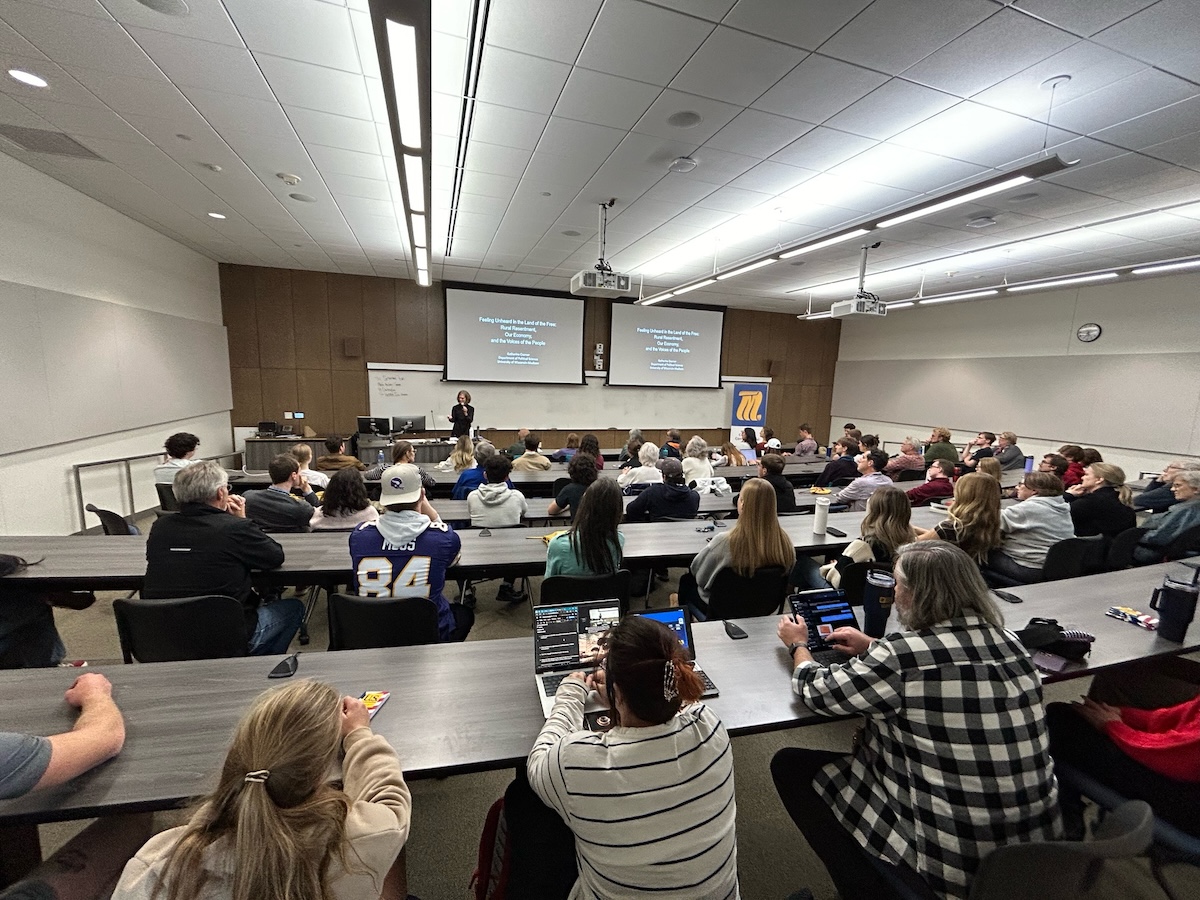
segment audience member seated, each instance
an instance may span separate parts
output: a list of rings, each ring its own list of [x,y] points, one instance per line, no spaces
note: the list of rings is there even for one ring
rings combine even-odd
[[[681,579],[679,596],[671,598],[681,605],[693,607],[703,615],[708,615],[712,587],[719,572],[724,569],[731,569],[737,574],[750,578],[759,569],[777,566],[790,571],[796,561],[794,545],[779,523],[772,488],[763,479],[747,479],[737,497],[738,516],[731,529],[716,533],[693,558],[689,568],[694,580]]]
[[[905,492],[913,507],[923,506],[935,501],[943,499],[953,495],[953,484],[951,479],[954,471],[954,462],[944,459],[937,459],[928,469],[926,475],[926,481],[922,484]]]
[[[727,441],[723,444],[719,453],[711,458],[712,463],[714,467],[726,467],[743,466],[747,465],[747,461],[741,452],[732,442]]]
[[[0,600],[0,669],[9,669],[57,666],[65,658],[66,650],[56,627],[52,607],[57,606],[79,610],[88,608],[96,601],[92,592],[51,591],[37,590],[16,584],[6,585]],[[16,574],[26,569],[30,565],[24,558],[0,553],[0,578]]]
[[[1001,464],[997,458],[993,457],[980,460],[976,468],[976,472],[980,474],[986,474],[993,478],[999,485],[1003,470]]]
[[[696,435],[687,442],[682,460],[682,468],[685,482],[689,484],[703,478],[708,479],[713,477],[713,466],[708,457],[708,446],[704,439]]]
[[[682,459],[681,440],[681,436],[679,430],[674,428],[667,431],[667,439],[660,449],[660,458],[672,457],[678,459]]]
[[[933,428],[924,453],[924,458],[927,466],[932,464],[935,459],[944,459],[956,465],[959,461],[959,452],[951,442],[951,433],[949,429],[943,426],[938,426]]]
[[[569,462],[578,450],[580,445],[580,439],[578,433],[570,432],[567,437],[565,446],[559,450],[552,454],[550,458],[552,462]]]
[[[991,577],[996,574],[1023,584],[1043,581],[1042,571],[1049,549],[1060,541],[1074,537],[1074,528],[1066,501],[1061,480],[1047,472],[1027,473],[1017,488],[1018,503],[1001,510],[1001,546],[990,554],[984,572],[990,583],[1002,581]]]
[[[404,897],[403,859],[396,865],[410,830],[411,799],[397,755],[386,739],[371,732],[368,712],[360,699],[341,697],[329,684],[303,680],[259,695],[238,725],[214,790],[198,807],[186,824],[155,835],[126,866],[113,900],[232,898],[325,897],[329,898]],[[340,767],[341,788],[329,783]]]
[[[1133,505],[1136,510],[1163,511],[1178,502],[1171,491],[1170,486],[1176,474],[1181,471],[1200,471],[1200,462],[1183,459],[1176,459],[1168,463],[1160,475],[1150,481],[1144,490],[1134,496]]]
[[[362,475],[356,469],[348,467],[335,473],[324,493],[320,506],[315,512],[309,524],[313,531],[330,530],[348,530],[366,522],[375,522],[379,517],[378,511],[369,500]]]
[[[844,435],[848,435],[852,431],[856,431],[857,427],[854,423],[848,422],[843,425],[843,431]]]
[[[890,459],[883,471],[894,480],[898,480],[901,473],[908,471],[925,471],[926,467],[925,461],[912,437],[906,437],[900,445],[900,454]]]
[[[458,557],[462,541],[449,525],[443,522],[425,497],[419,470],[414,464],[398,464],[385,471],[381,480],[381,502],[387,510],[377,521],[358,528],[350,534],[349,546],[355,578],[354,592],[363,597],[425,597],[437,608],[439,639],[445,642],[464,641],[474,622],[474,611],[460,603],[449,603],[443,594],[447,570]]]
[[[1075,534],[1080,537],[1101,535],[1108,539],[1136,525],[1136,517],[1132,505],[1132,490],[1126,485],[1124,470],[1114,465],[1098,462],[1085,467],[1081,483],[1068,489],[1063,498],[1068,501]]]
[[[1136,562],[1146,564],[1163,560],[1165,549],[1178,537],[1191,528],[1200,525],[1200,471],[1191,470],[1178,472],[1171,483],[1171,489],[1176,500],[1176,504],[1164,512],[1150,516],[1141,524],[1150,529],[1142,538],[1133,555]]]
[[[622,452],[622,457],[617,468],[622,471],[640,466],[639,454],[643,443],[640,437],[635,441],[631,441]],[[626,453],[631,454],[626,457]]]
[[[513,461],[513,471],[549,471],[552,465],[549,459],[539,452],[540,440],[537,434],[528,434],[524,440],[525,452]]]
[[[171,434],[164,444],[168,459],[153,470],[156,483],[165,484],[170,484],[179,470],[192,464],[195,452],[200,443],[200,439],[196,435],[184,432]]]
[[[491,442],[482,439],[474,446],[473,453],[476,465],[461,471],[451,494],[452,499],[459,500],[467,499],[470,494],[484,482],[486,477],[484,467],[488,459],[496,454],[496,449]],[[428,490],[430,485],[423,480],[423,486]]]
[[[760,458],[764,455],[773,453],[783,456],[782,442],[777,438],[771,437],[766,442],[766,446],[760,454]]]
[[[437,463],[436,468],[441,471],[448,471],[461,472],[475,467],[475,456],[473,443],[469,435],[465,434],[459,436],[453,450],[447,459]]]
[[[814,483],[815,487],[826,487],[841,479],[857,477],[858,473],[857,464],[855,460],[858,445],[855,439],[843,437],[836,441],[833,447],[833,458],[825,467]]]
[[[571,528],[551,540],[547,548],[546,577],[557,575],[602,575],[614,573],[620,568],[623,554],[624,534],[620,533],[619,527],[624,511],[623,499],[617,483],[609,478],[599,478],[589,486],[581,500]]]
[[[323,490],[328,485],[330,478],[326,473],[317,471],[310,468],[313,458],[312,448],[305,442],[292,447],[289,452],[299,463],[301,475],[316,489]]]
[[[640,464],[636,467],[622,469],[618,475],[617,481],[620,488],[628,489],[632,492],[637,489],[630,486],[658,483],[663,480],[661,471],[655,466],[660,457],[660,449],[652,442],[643,443],[638,452],[638,460]]]
[[[637,455],[637,450],[645,440],[642,431],[637,428],[631,428],[628,432],[628,437],[626,443],[624,444],[618,457],[618,462],[623,463],[633,461],[636,465]]]
[[[845,436],[851,443],[852,448],[855,455],[861,452],[861,444],[863,433],[858,428],[852,428],[846,431]]]
[[[402,463],[416,464],[416,453],[413,444],[406,440],[397,440],[392,446],[392,463],[378,463],[363,472],[363,478],[367,481],[378,481],[383,472],[392,465]],[[437,483],[436,478],[422,470],[422,483],[427,491],[432,489]],[[456,497],[453,499],[464,499],[464,497]]]
[[[982,459],[994,457],[993,443],[997,440],[995,434],[987,431],[983,431],[978,433],[976,438],[966,443],[961,452],[961,460],[958,465],[959,470],[966,472],[974,472]]]
[[[333,472],[345,467],[353,467],[361,471],[366,470],[366,465],[357,458],[345,454],[346,444],[344,439],[337,435],[330,435],[324,442],[327,453],[317,459],[314,465],[318,471]]]
[[[937,540],[901,546],[895,563],[895,609],[904,631],[875,641],[854,628],[837,628],[829,639],[848,655],[845,664],[818,665],[808,652],[805,621],[784,616],[777,632],[794,660],[793,689],[808,708],[821,715],[866,717],[850,754],[793,747],[779,751],[771,762],[772,777],[785,807],[830,875],[839,894],[846,898],[892,897],[894,893],[872,863],[884,862],[919,897],[965,897],[980,860],[999,843],[1054,840],[1061,834],[1056,792],[1042,705],[1041,679],[1025,650],[1008,631],[973,561],[958,548]]]
[[[752,446],[760,456],[768,447],[770,441],[776,439],[773,429],[768,426],[764,426],[761,431],[761,436],[757,443]]]
[[[508,895],[553,900],[562,897],[650,897],[730,898],[738,896],[733,760],[729,738],[717,716],[699,700],[704,690],[677,638],[659,622],[633,616],[614,626],[605,639],[603,666],[591,674],[573,673],[560,684],[551,713],[535,742],[527,763],[528,783],[549,809],[536,803],[524,817],[516,811],[529,808],[513,791],[529,792],[520,777],[505,795],[514,862],[530,835],[537,845],[551,842],[546,833],[564,833],[554,844],[560,853],[532,852],[537,867],[558,871],[559,891],[523,885]],[[589,734],[584,722],[585,700],[592,689],[605,701],[619,724],[606,735]]]
[[[830,498],[832,503],[847,504],[850,511],[861,511],[867,509],[867,500],[878,488],[892,485],[891,479],[882,471],[886,464],[888,457],[883,451],[874,449],[862,452],[855,461],[860,476],[836,493]]]
[[[659,520],[669,518],[694,518],[698,511],[700,499],[699,494],[688,485],[682,464],[677,460],[668,458],[660,461],[659,468],[663,476],[663,482],[650,485],[633,499],[626,508],[625,517],[628,522]]]
[[[1094,448],[1083,448],[1082,455],[1082,463],[1086,467],[1098,462],[1103,462],[1102,456],[1098,450]]]
[[[508,479],[513,463],[505,456],[500,454],[492,454],[482,463],[488,481],[466,496],[473,528],[504,528],[519,526],[528,512],[528,503],[522,492],[513,489]],[[528,595],[516,590],[514,576],[507,576],[503,580],[498,591],[497,600],[504,603],[514,604],[524,602]],[[473,598],[475,589],[464,589],[464,595]],[[578,454],[570,464],[573,468],[584,454]]]
[[[181,505],[180,512],[159,518],[152,527],[146,543],[147,566],[141,596],[147,599],[221,595],[235,598],[244,606],[247,646],[249,655],[276,655],[285,653],[303,618],[305,604],[294,598],[263,600],[252,587],[252,571],[278,568],[285,560],[283,548],[246,517],[244,499],[229,491],[226,471],[213,461],[200,461],[177,474],[173,489]]]
[[[567,467],[569,483],[563,487],[549,505],[547,513],[553,517],[569,512],[570,518],[573,521],[583,495],[591,484],[597,480],[598,476],[594,461],[590,454],[580,452],[576,454]]]
[[[530,433],[529,428],[520,428],[517,432],[516,439],[505,452],[508,457],[512,460],[514,460],[525,452],[525,439]]]
[[[805,423],[798,426],[797,431],[798,436],[793,454],[797,459],[797,461],[810,458],[818,458],[818,446],[813,436],[812,428],[809,424]]]
[[[768,483],[773,489],[776,495],[777,512],[794,512],[797,508],[794,485],[782,474],[785,466],[784,458],[778,453],[774,452],[767,452],[759,459],[759,477]]]
[[[947,518],[930,530],[917,529],[919,541],[940,540],[957,545],[980,566],[986,563],[991,552],[1001,546],[1000,513],[1000,498],[997,480],[984,473],[969,473],[960,478],[954,486],[954,501]]]
[[[586,433],[581,437],[578,452],[587,453],[593,457],[597,470],[603,470],[604,466],[604,461],[600,446],[598,437],[592,433]]]
[[[1003,471],[1011,471],[1022,470],[1025,465],[1025,454],[1017,444],[1017,435],[1009,430],[999,434],[997,441],[998,444],[994,454],[995,458],[999,461]]]
[[[879,449],[879,440],[878,436],[871,434],[863,434],[860,440],[860,452],[864,453],[873,450]]]
[[[891,565],[898,548],[913,541],[918,533],[911,525],[911,505],[903,492],[892,485],[873,491],[866,504],[867,513],[860,526],[860,537],[849,544],[837,560],[819,567],[811,556],[799,556],[792,574],[792,583],[804,588],[817,589],[840,586],[842,574],[851,564],[876,562]]]
[[[1085,465],[1083,449],[1076,445],[1064,445],[1058,451],[1059,455],[1067,459],[1069,464],[1066,473],[1061,477],[1065,487],[1071,487],[1081,482]]]
[[[319,500],[309,484],[300,474],[300,465],[292,454],[280,454],[271,460],[268,470],[272,483],[267,489],[248,491],[243,495],[246,515],[263,529],[270,532],[289,533],[308,532],[315,509],[319,506]]]
[[[758,454],[757,448],[759,440],[754,428],[748,427],[743,429],[741,441],[737,446],[739,450],[743,453],[748,462],[753,462],[757,460]]]

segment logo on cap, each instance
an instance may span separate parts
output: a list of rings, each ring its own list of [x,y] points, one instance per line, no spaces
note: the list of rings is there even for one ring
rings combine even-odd
[[[391,488],[398,490],[402,489],[403,485],[403,480],[399,477],[393,477],[389,483]]]

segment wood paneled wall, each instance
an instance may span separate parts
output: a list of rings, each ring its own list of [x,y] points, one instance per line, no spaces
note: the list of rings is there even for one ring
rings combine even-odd
[[[261,420],[283,421],[283,411],[304,410],[306,424],[320,434],[353,431],[355,417],[368,411],[366,361],[441,365],[445,362],[444,305],[441,285],[423,288],[408,280],[221,264],[220,283],[224,321],[228,329],[235,426],[252,426]],[[807,420],[825,442],[841,324],[835,321],[802,322],[789,314],[732,310],[726,312],[721,372],[737,376],[767,376],[774,367],[767,420],[785,442],[794,438],[796,424]],[[583,367],[591,370],[594,344],[605,343],[608,357],[609,301],[588,297],[585,310]],[[560,439],[555,433],[542,433],[547,447]],[[508,432],[497,432],[495,438],[503,441]]]

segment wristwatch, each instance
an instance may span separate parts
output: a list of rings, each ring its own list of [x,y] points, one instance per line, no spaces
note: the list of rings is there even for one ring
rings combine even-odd
[[[788,645],[789,656],[793,658],[797,649],[807,646],[803,643],[796,642]]]

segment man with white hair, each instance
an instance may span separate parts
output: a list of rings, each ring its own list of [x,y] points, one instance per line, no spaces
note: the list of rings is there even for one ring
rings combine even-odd
[[[1134,495],[1133,504],[1135,509],[1160,512],[1179,502],[1171,491],[1171,484],[1179,472],[1200,470],[1200,462],[1186,459],[1174,459],[1169,462],[1159,476],[1151,480],[1143,491]]]
[[[900,447],[900,453],[889,461],[882,471],[894,480],[898,480],[901,473],[905,471],[917,471],[924,472],[926,468],[925,460],[911,436],[905,438]]]

